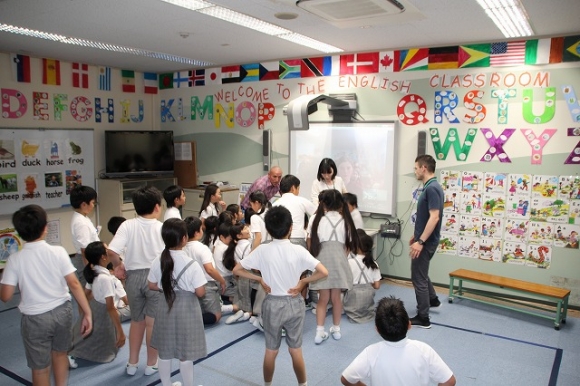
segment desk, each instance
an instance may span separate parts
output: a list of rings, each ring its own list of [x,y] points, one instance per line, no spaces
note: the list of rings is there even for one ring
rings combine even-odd
[[[205,186],[199,186],[192,189],[185,188],[184,190],[186,197],[186,202],[182,209],[182,218],[185,218],[189,216],[199,217],[200,209],[201,205],[202,205],[205,192]],[[222,200],[226,202],[226,204],[238,204],[239,188],[232,186],[221,186],[220,190],[222,194]]]

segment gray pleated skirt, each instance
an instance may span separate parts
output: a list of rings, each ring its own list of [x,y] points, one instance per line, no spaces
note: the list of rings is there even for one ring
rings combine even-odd
[[[207,351],[205,335],[200,305],[197,297],[194,293],[187,291],[176,291],[176,298],[170,311],[164,296],[159,300],[151,341],[151,346],[157,349],[159,354],[159,358],[166,360],[174,358],[184,361],[194,361],[207,355]]]
[[[344,303],[344,311],[350,321],[357,323],[365,323],[375,319],[375,304],[374,297],[376,290],[368,283],[361,284],[355,284],[352,289],[345,294]]]
[[[104,363],[111,362],[116,356],[118,349],[116,346],[116,330],[107,310],[106,304],[100,303],[93,299],[89,303],[91,309],[93,320],[93,330],[87,338],[82,337],[80,331],[80,323],[82,319],[77,322],[73,329],[73,346],[69,354],[77,358],[100,363]]]
[[[314,290],[327,289],[351,289],[353,284],[352,272],[348,262],[347,253],[343,244],[337,241],[328,241],[322,243],[320,252],[317,258],[327,269],[329,274],[327,278],[310,283],[310,289]]]

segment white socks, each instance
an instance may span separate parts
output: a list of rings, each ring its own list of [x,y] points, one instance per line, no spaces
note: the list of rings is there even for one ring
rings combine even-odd
[[[231,313],[233,312],[233,308],[234,306],[230,304],[231,305],[222,305],[221,308],[221,312],[224,313]]]
[[[163,386],[172,386],[171,375],[171,360],[163,360],[159,358],[158,361],[158,369],[160,378],[162,385]]]
[[[183,386],[193,386],[194,384],[194,366],[193,361],[183,361],[185,362],[180,361],[180,370],[183,381]]]

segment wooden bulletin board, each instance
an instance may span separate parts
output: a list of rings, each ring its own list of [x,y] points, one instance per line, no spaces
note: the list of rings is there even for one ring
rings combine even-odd
[[[177,182],[180,187],[189,189],[198,187],[197,179],[198,171],[197,173],[196,152],[196,146],[195,141],[190,141],[186,142],[174,142],[175,152],[174,174],[177,179]]]
[[[75,185],[83,184],[94,187],[95,180],[94,173],[94,134],[93,129],[50,129],[0,128],[0,215],[8,215],[13,213],[21,207],[30,204],[37,204],[46,209],[52,209],[70,206],[70,192]]]

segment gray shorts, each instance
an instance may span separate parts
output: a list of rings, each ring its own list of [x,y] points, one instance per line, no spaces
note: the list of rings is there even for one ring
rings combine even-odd
[[[147,277],[149,273],[149,269],[140,269],[136,270],[128,270],[125,284],[125,288],[130,306],[131,316],[131,320],[135,322],[139,322],[144,320],[146,316],[154,318],[157,307],[158,300],[163,296],[160,292],[150,290],[148,287],[148,282]]]
[[[302,341],[305,313],[305,303],[302,296],[290,297],[292,296],[277,296],[267,295],[262,305],[262,316],[264,332],[265,336],[266,348],[270,350],[278,350],[280,346],[282,337],[281,332],[283,327],[286,331],[286,342],[289,348],[300,348],[302,345]]]
[[[303,238],[291,238],[289,239],[292,244],[303,246],[305,248],[307,248],[307,244],[305,239]]]
[[[220,291],[219,283],[213,281],[209,281],[205,286],[205,296],[199,299],[201,307],[202,313],[206,313],[221,314]]]
[[[36,315],[22,315],[21,324],[21,333],[25,349],[28,367],[34,370],[45,369],[51,365],[51,351],[66,352],[70,350],[73,337],[72,325],[72,306],[70,300],[66,302],[50,311]]]
[[[233,297],[237,296],[237,283],[233,276],[224,276],[224,279],[226,283],[226,289],[224,293],[225,296],[234,298]]]

